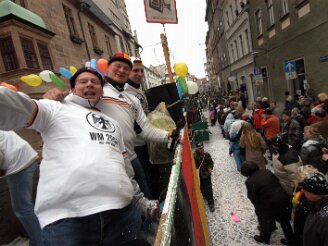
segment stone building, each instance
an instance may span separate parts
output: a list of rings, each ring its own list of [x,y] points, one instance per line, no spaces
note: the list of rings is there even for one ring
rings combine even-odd
[[[44,70],[50,70],[56,73],[65,83],[65,89],[69,89],[68,81],[57,72],[60,67],[68,68],[72,66],[79,68],[91,59],[107,58],[116,52],[121,51],[128,53],[132,56],[139,56],[138,50],[140,46],[135,36],[132,32],[126,10],[124,0],[111,1],[89,0],[58,0],[54,1],[32,0],[0,0],[0,81],[9,83],[18,87],[20,91],[27,93],[33,98],[39,99],[49,89],[55,87],[54,83],[43,82],[40,86],[32,87],[20,81],[20,77],[31,74],[38,74]],[[0,179],[0,245],[7,243],[19,235],[19,223],[12,213],[8,191],[5,179]],[[19,134],[25,139],[36,149],[40,151],[41,145],[41,139],[35,131],[25,130],[20,130]]]
[[[133,35],[128,20],[124,1],[115,1],[116,5],[110,1],[72,0],[50,1],[45,2],[41,0],[21,0],[17,1],[1,0],[0,5],[0,72],[1,80],[19,86],[21,91],[28,93],[35,98],[39,98],[45,91],[54,86],[53,83],[45,83],[37,87],[32,87],[18,81],[22,75],[37,74],[43,70],[50,70],[57,72],[59,67],[69,68],[71,66],[79,67],[91,59],[107,58],[117,51],[123,51],[138,57],[138,50],[139,44]],[[111,12],[121,14],[113,21],[112,16],[105,12],[115,9]],[[68,83],[65,88],[68,89]]]
[[[151,88],[154,87],[161,85],[162,76],[161,78],[161,76],[153,66],[152,68],[152,66],[148,68],[145,66],[144,67],[144,71],[145,79],[143,84],[142,85],[142,90],[146,90]]]
[[[328,27],[328,1],[324,0],[297,0],[293,1],[283,0],[278,1],[270,0],[265,1],[257,0],[251,0],[249,6],[249,11],[254,49],[255,66],[261,70],[264,83],[262,90],[264,95],[276,100],[279,102],[284,102],[284,92],[289,91],[293,94],[305,95],[309,93],[316,95],[323,91],[328,92],[328,35],[327,31]]]
[[[207,50],[207,55],[212,71],[212,80],[217,81],[220,91],[222,91],[221,95],[227,94],[231,94],[235,91],[243,91],[248,98],[249,102],[254,102],[253,84],[253,80],[251,76],[249,76],[253,70],[253,61],[252,46],[250,34],[249,17],[248,12],[244,10],[245,1],[240,0],[236,1],[230,0],[218,0],[216,1],[208,1],[206,12],[206,21],[208,22],[209,30],[206,38]]]

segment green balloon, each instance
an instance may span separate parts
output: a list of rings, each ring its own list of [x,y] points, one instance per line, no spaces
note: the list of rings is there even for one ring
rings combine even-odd
[[[185,77],[178,77],[178,82],[181,88],[183,95],[188,95],[188,88],[186,82]]]
[[[50,76],[50,78],[54,83],[57,87],[61,88],[65,88],[65,84],[58,76],[53,73],[51,73]]]

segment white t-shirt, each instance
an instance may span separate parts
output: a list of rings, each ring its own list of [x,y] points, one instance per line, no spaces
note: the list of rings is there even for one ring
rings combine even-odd
[[[127,83],[126,83],[124,91],[129,94],[130,94],[138,99],[140,103],[145,114],[149,113],[148,112],[148,104],[147,99],[143,92],[141,90],[134,87]],[[146,141],[139,135],[137,135],[135,141],[134,145],[137,146],[142,146],[146,144]]]
[[[0,169],[4,170],[6,171],[5,176],[7,176],[18,172],[24,169],[34,162],[38,157],[37,153],[25,140],[18,136],[15,132],[11,131],[4,131],[0,130],[0,150],[3,154],[3,160],[0,164]]]
[[[124,91],[122,92],[117,91],[113,86],[106,82],[103,89],[104,93],[103,98],[103,107],[102,112],[116,119],[122,129],[124,142],[126,148],[129,155],[129,159],[132,160],[136,158],[136,154],[134,150],[136,138],[137,135],[134,129],[134,121],[138,124],[142,130],[140,134],[141,137],[147,140],[164,143],[168,143],[168,132],[151,126],[149,124],[146,116],[139,101],[135,96],[128,93]]]
[[[112,209],[120,209],[131,203],[134,192],[132,184],[126,172],[123,154],[125,150],[120,129],[113,119],[97,111],[88,109],[71,102],[62,103],[49,100],[41,100],[36,102],[38,106],[38,113],[30,128],[38,130],[41,134],[44,143],[43,148],[43,158],[40,168],[40,178],[38,186],[35,210],[42,228],[51,223],[63,218],[80,217]]]

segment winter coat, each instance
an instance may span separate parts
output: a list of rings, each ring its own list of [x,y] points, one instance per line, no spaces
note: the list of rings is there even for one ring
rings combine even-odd
[[[326,196],[317,201],[310,204],[310,210],[305,223],[303,234],[303,245],[306,246],[328,246],[328,196]]]
[[[301,108],[300,104],[295,100],[293,99],[290,101],[286,101],[285,104],[285,110],[290,111],[294,108],[297,107],[295,108],[301,109]]]
[[[241,168],[244,176],[246,171],[249,175],[245,183],[247,190],[247,196],[250,200],[254,206],[257,212],[266,213],[275,216],[282,213],[289,205],[290,201],[290,197],[285,191],[282,187],[277,178],[272,172],[266,169],[262,169],[254,171],[251,167],[248,171],[248,165],[246,164]]]
[[[273,154],[273,167],[274,173],[277,177],[279,179],[280,183],[285,190],[289,195],[292,195],[295,187],[296,182],[296,178],[297,168],[302,165],[301,159],[300,158],[296,150],[290,146],[289,146],[285,152],[281,153]]]
[[[265,169],[266,164],[265,159],[263,155],[265,152],[266,148],[266,144],[264,140],[258,132],[257,134],[258,136],[261,140],[261,146],[258,148],[257,149],[251,148],[249,143],[248,138],[247,140],[243,134],[242,133],[239,143],[240,147],[245,148],[246,150],[246,161],[252,161],[256,163],[259,167],[261,169]]]
[[[231,113],[229,113],[226,118],[226,119],[224,123],[224,131],[227,133],[229,133],[231,125],[234,121],[235,119],[234,120],[234,115]]]
[[[328,119],[323,119],[325,120],[319,121],[317,122],[312,125],[313,127],[317,128],[320,134],[327,140],[328,138]]]
[[[212,110],[210,112],[210,120],[214,120],[215,118],[215,112],[216,111]]]
[[[301,114],[304,118],[306,121],[311,115],[311,106],[309,105],[303,105],[301,110],[300,112]]]
[[[298,122],[298,121],[291,119],[290,121],[286,122],[283,123],[282,128],[282,132],[285,133],[286,133],[287,139],[287,143],[295,148],[299,150],[301,147],[301,145],[303,137],[303,130]]]
[[[265,131],[265,138],[269,140],[274,137],[280,133],[280,122],[278,118],[274,115],[270,115],[266,118],[268,119],[263,119],[261,123],[262,125],[262,127]]]
[[[195,151],[194,156],[195,161],[197,170],[199,167],[199,175],[201,179],[205,179],[209,177],[211,174],[212,173],[208,170],[210,169],[213,169],[214,164],[210,154],[206,152],[203,153],[205,154],[201,154]]]
[[[304,127],[308,125],[303,115],[299,114],[300,115],[297,115],[291,118],[295,120],[299,123],[299,124],[301,128],[302,132],[303,132]]]
[[[259,110],[255,110],[255,112],[253,116],[253,123],[256,130],[260,130],[262,127],[261,123],[262,119],[262,117],[264,110],[262,109],[257,109]]]
[[[321,172],[325,174],[327,172],[328,168],[328,161],[323,160],[322,157],[322,149],[324,146],[326,142],[323,138],[320,138],[316,139],[308,139],[302,146],[300,156],[302,160],[303,164],[303,165],[310,164],[316,168]]]

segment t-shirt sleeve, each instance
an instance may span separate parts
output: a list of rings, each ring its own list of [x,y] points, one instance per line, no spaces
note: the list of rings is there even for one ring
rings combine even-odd
[[[42,132],[46,130],[50,125],[59,109],[61,108],[62,104],[59,102],[51,100],[45,99],[41,99],[43,100],[35,101],[35,102],[38,108],[35,118],[31,124],[29,128],[34,129],[40,132]]]

